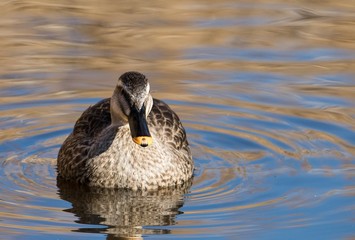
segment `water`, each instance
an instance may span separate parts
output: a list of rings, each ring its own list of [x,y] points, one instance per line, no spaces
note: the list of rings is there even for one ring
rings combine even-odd
[[[350,0],[314,2],[304,1],[227,1],[100,1],[39,1],[1,1],[0,32],[0,239],[118,239],[122,237],[160,239],[204,238],[225,239],[351,239],[355,237],[354,211],[355,113],[355,2]],[[151,83],[153,96],[165,100],[179,114],[187,131],[196,166],[195,175],[192,185],[173,190],[149,193],[96,189],[67,185],[56,181],[56,157],[60,146],[82,111],[92,104],[111,95],[117,76],[128,70],[140,71],[147,75]]]

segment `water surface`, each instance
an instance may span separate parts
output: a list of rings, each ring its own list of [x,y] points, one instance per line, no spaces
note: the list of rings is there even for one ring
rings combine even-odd
[[[252,4],[247,1],[148,1],[74,1],[6,1],[1,3],[0,26],[0,191],[0,239],[117,239],[121,237],[163,239],[201,238],[230,239],[351,239],[355,237],[354,211],[355,113],[355,3],[348,0],[315,2],[303,1],[256,1]],[[118,76],[128,70],[140,71],[150,79],[153,96],[164,100],[178,113],[186,128],[196,167],[193,182],[179,188],[148,193],[119,190],[92,189],[56,182],[56,158],[59,148],[83,110],[103,98],[110,97]]]

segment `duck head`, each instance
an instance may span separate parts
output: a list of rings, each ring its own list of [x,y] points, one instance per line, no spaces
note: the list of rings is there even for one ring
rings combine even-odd
[[[133,142],[143,147],[146,147],[152,143],[152,138],[150,134],[147,122],[147,118],[153,106],[153,99],[149,92],[150,90],[150,86],[147,79],[143,74],[136,72],[126,72],[119,78],[114,92],[110,102],[111,120],[113,125],[123,126],[124,125],[129,124],[131,134]]]

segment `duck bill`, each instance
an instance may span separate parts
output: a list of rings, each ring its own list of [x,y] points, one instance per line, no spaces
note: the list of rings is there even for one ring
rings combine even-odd
[[[132,139],[135,143],[143,147],[147,147],[147,146],[152,144],[152,138],[149,131],[146,119],[145,109],[144,105],[139,111],[136,107],[132,107],[131,112],[128,118]]]

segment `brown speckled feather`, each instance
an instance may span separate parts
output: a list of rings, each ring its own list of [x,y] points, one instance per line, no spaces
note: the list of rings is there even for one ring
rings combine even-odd
[[[159,187],[165,187],[185,182],[191,178],[193,171],[193,164],[184,129],[177,115],[162,101],[154,99],[152,109],[147,118],[147,122],[153,138],[153,145],[146,148],[141,147],[132,142],[128,126],[115,127],[111,126],[110,98],[107,98],[88,108],[77,121],[72,132],[64,142],[58,154],[58,172],[60,178],[94,186],[114,188],[147,189],[155,189]]]
[[[81,116],[77,121],[74,127],[73,132],[74,135],[81,135],[84,137],[94,138],[105,128],[111,124],[110,105],[110,99],[108,98],[102,100],[93,106],[92,106],[85,110]]]
[[[157,129],[162,140],[174,147],[180,149],[188,145],[185,131],[177,115],[167,104],[160,100],[154,98],[153,103],[153,107],[148,117],[148,125]],[[85,138],[89,138],[95,141],[95,137],[100,134],[102,130],[106,128],[111,124],[110,107],[110,98],[101,100],[101,101],[85,110],[74,126],[73,134]]]
[[[149,119],[148,124],[152,126],[158,126],[157,130],[160,132],[159,136],[161,136],[163,141],[179,150],[185,147],[185,148],[189,146],[186,138],[186,134],[178,116],[170,108],[167,104],[160,100],[154,99],[154,102],[152,110],[148,117]]]

